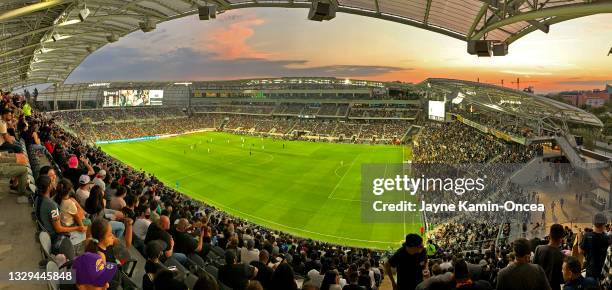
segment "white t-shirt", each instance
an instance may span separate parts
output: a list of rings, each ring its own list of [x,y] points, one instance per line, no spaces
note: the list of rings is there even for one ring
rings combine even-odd
[[[90,193],[88,190],[83,190],[82,188],[78,188],[80,189],[77,189],[76,194],[77,200],[82,207],[85,208],[85,204],[88,197],[89,197]]]
[[[93,183],[98,186],[101,187],[102,191],[105,192],[106,190],[105,184],[103,180],[97,177],[93,179]]]
[[[72,226],[76,223],[75,222],[73,215],[77,214],[77,207],[73,199],[63,199],[60,205],[60,215],[61,223],[65,226]]]
[[[149,225],[152,223],[150,220],[142,218],[138,218],[134,223],[132,227],[133,233],[135,235],[140,239],[144,241],[148,230]]]

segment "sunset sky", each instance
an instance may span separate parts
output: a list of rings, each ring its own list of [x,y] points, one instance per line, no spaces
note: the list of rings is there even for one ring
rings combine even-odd
[[[68,82],[99,80],[211,80],[259,77],[298,76],[329,76],[392,81],[419,82],[428,77],[454,78],[500,84],[503,78],[507,87],[518,77],[527,85],[533,85],[537,93],[541,93],[571,89],[586,89],[603,88],[606,80],[612,81],[612,56],[606,56],[612,45],[612,14],[603,14],[574,20],[551,26],[550,33],[534,32],[512,44],[506,57],[480,58],[467,54],[465,42],[432,32],[393,22],[340,13],[333,20],[321,23],[306,20],[308,11],[303,9],[253,8],[230,11],[220,15],[214,21],[200,21],[196,15],[157,25],[157,30],[149,33],[135,32],[93,53],[69,77]]]

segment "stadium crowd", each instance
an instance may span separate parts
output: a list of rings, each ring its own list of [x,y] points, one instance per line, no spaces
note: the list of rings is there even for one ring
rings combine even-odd
[[[144,289],[262,289],[281,290],[304,289],[378,289],[386,275],[394,289],[521,289],[532,290],[561,289],[597,289],[597,284],[606,289],[612,287],[612,251],[608,218],[603,214],[595,214],[592,227],[574,232],[557,224],[551,225],[549,234],[543,239],[487,242],[498,233],[487,224],[466,224],[452,223],[441,226],[426,245],[419,234],[408,234],[401,248],[387,256],[384,252],[333,245],[296,237],[236,218],[205,204],[192,200],[167,186],[153,176],[126,166],[63,129],[51,116],[32,111],[22,97],[6,93],[2,95],[0,130],[2,137],[0,147],[1,175],[11,180],[14,193],[31,197],[35,206],[34,217],[51,239],[51,259],[74,270],[78,289],[122,288],[133,248],[146,258],[142,283]],[[515,162],[529,157],[533,150],[520,154],[506,154],[508,148],[487,136],[476,135],[455,123],[426,128],[415,149],[415,158],[421,162],[486,162],[498,156]],[[166,121],[167,126],[153,126],[154,133],[181,132],[185,123]],[[36,179],[36,189],[27,188],[27,166],[31,166]],[[32,166],[39,163],[27,160],[26,153],[32,159],[47,157],[55,166]],[[478,251],[465,252],[465,248],[456,245],[479,241]],[[439,154],[437,145],[429,140],[438,141],[445,151],[445,155]],[[136,131],[141,122],[123,126]],[[502,232],[508,237],[508,228],[503,224]],[[459,147],[470,143],[469,150]]]

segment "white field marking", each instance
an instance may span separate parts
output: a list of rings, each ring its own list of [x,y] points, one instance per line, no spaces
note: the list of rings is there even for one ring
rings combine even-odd
[[[369,240],[352,238],[338,236],[334,235],[326,234],[295,227],[284,225],[267,219],[252,215],[230,207],[214,201],[209,200],[204,202],[206,202],[215,206],[227,212],[228,210],[240,213],[241,215],[248,216],[254,219],[258,220],[278,226],[297,231],[327,237],[343,240],[362,242],[383,244],[396,246],[397,243],[386,241]],[[190,192],[190,191],[182,189],[183,192]],[[190,193],[194,194],[193,192]]]
[[[339,187],[343,180],[354,164],[357,158],[357,157],[361,155],[361,153],[358,153],[353,159],[349,167],[342,176],[340,180],[339,180],[334,188],[330,194],[329,193],[328,199],[332,197],[335,192]]]
[[[338,173],[338,170],[344,167],[350,166],[348,164],[346,165],[340,165],[339,168],[338,166],[334,172],[336,176],[341,177]]]
[[[333,200],[338,200],[352,202],[356,202],[367,203],[367,201],[365,201],[357,199],[350,199],[340,198],[330,197],[332,198],[327,198]]]

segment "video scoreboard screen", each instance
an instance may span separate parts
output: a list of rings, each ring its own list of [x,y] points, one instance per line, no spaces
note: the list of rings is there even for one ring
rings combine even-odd
[[[138,106],[163,105],[163,98],[164,90],[150,90],[130,89],[128,90],[124,90],[104,91],[103,94],[104,100],[103,107],[121,107]]]
[[[445,102],[443,101],[429,101],[428,104],[428,113],[429,119],[439,121],[444,121],[445,117]]]

